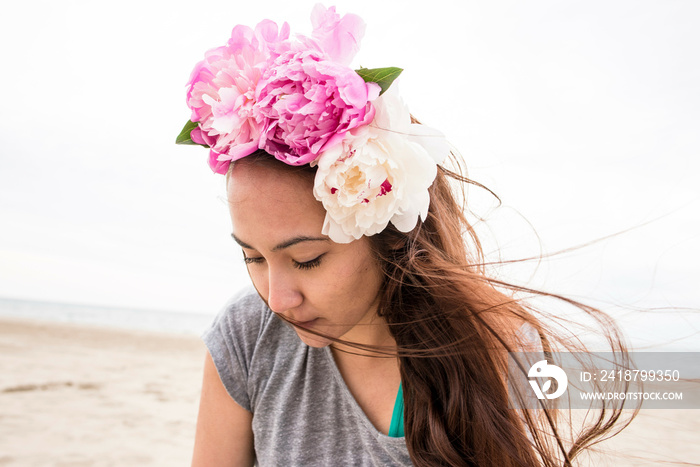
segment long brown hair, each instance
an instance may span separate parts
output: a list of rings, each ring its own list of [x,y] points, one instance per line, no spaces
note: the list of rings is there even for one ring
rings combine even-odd
[[[384,231],[369,238],[371,247],[383,270],[384,280],[378,313],[384,318],[397,344],[397,350],[388,356],[398,357],[404,394],[406,443],[413,463],[419,467],[454,466],[567,466],[584,449],[617,432],[629,423],[620,423],[622,406],[607,407],[599,411],[597,418],[573,437],[565,438],[560,427],[561,412],[544,406],[536,413],[510,408],[507,378],[507,352],[528,347],[517,336],[520,325],[526,323],[538,332],[544,350],[585,350],[558,335],[543,323],[518,295],[524,293],[561,300],[580,309],[600,323],[611,350],[624,353],[622,340],[613,322],[598,310],[564,297],[512,285],[488,276],[479,238],[465,215],[464,186],[476,184],[463,175],[458,158],[452,171],[438,166],[438,174],[430,189],[430,205],[427,218],[408,233],[402,233],[390,224]],[[360,346],[338,339],[331,339],[349,346],[387,356],[387,349]],[[274,163],[272,157],[260,152],[248,157],[261,163]],[[310,176],[316,171],[308,166],[287,168]]]

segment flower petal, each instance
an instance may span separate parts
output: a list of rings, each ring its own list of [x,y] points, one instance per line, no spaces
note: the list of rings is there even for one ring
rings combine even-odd
[[[318,42],[322,50],[334,61],[348,67],[359,49],[361,40],[365,31],[365,23],[359,16],[352,14],[346,14],[341,18],[336,12],[334,7],[326,8],[321,4],[317,4],[312,11],[311,19],[313,27],[312,38]]]

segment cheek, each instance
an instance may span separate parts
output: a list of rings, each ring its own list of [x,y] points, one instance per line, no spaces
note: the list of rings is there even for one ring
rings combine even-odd
[[[364,268],[362,276],[363,276],[363,286],[372,296],[373,301],[379,292],[380,291],[383,279],[382,278],[383,276],[379,267],[379,266],[374,263],[373,260],[369,260]]]
[[[254,287],[261,296],[266,300],[268,296],[268,277],[265,271],[261,270],[264,269],[259,267],[254,267],[248,266],[248,270],[249,276]]]
[[[360,300],[364,302],[373,302],[381,286],[381,272],[372,257],[365,256],[358,259],[344,268],[342,276],[339,273],[338,277],[344,277],[344,287],[351,296],[352,300]]]

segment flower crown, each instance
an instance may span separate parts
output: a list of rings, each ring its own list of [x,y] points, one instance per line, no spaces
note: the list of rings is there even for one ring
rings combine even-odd
[[[334,9],[317,4],[310,15],[313,27],[311,37],[298,35],[291,40],[287,22],[280,28],[270,20],[261,21],[254,30],[242,25],[235,26],[226,45],[208,51],[194,69],[188,82],[187,103],[193,113],[176,140],[177,144],[198,144],[210,148],[209,165],[215,173],[225,174],[230,164],[261,149],[290,165],[317,164],[313,193],[327,211],[322,232],[336,242],[343,243],[381,232],[390,222],[400,231],[408,232],[427,216],[429,201],[428,189],[435,179],[438,164],[449,154],[449,147],[442,134],[425,126],[412,123],[409,111],[391,85],[401,72],[401,68],[353,69],[348,66],[358,50],[365,26],[358,16],[350,14],[340,17]]]

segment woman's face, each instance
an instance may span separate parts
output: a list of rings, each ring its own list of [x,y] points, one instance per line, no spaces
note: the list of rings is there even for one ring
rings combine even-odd
[[[386,335],[386,325],[376,315],[378,299],[382,278],[380,268],[372,255],[366,237],[347,244],[337,244],[321,233],[325,214],[324,206],[313,197],[311,176],[296,173],[272,163],[251,163],[244,160],[236,163],[230,174],[227,189],[234,238],[242,248],[250,276],[257,291],[272,310],[298,324],[295,329],[302,341],[313,347],[324,347],[332,341],[304,331],[309,328],[329,336],[359,343],[378,344]]]

